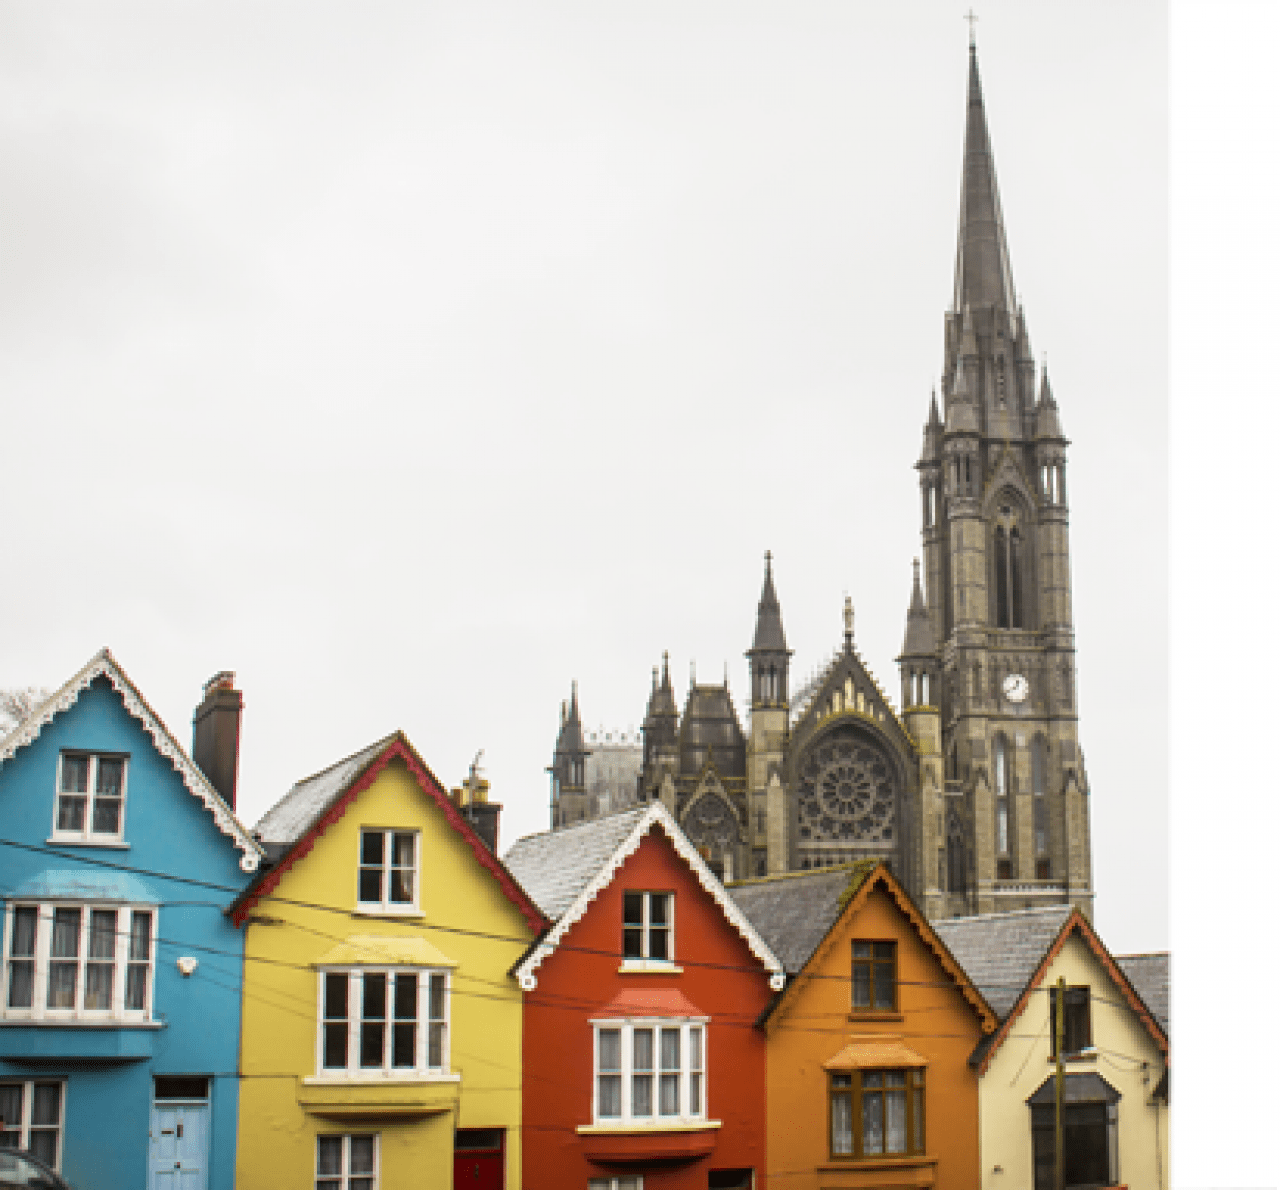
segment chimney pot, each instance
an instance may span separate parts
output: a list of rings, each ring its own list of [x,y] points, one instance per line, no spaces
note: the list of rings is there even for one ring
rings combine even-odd
[[[205,776],[234,812],[236,804],[240,725],[243,706],[242,694],[235,686],[235,674],[231,671],[219,671],[204,684],[202,700],[194,712],[192,757]]]

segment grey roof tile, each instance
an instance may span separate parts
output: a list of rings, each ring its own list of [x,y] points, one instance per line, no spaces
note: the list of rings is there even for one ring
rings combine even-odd
[[[554,920],[564,913],[628,836],[649,807],[643,804],[617,813],[516,840],[503,857],[506,867],[546,916]]]
[[[1069,904],[1043,908],[939,920],[931,923],[935,931],[999,1017],[1006,1017],[1071,913]]]
[[[727,890],[790,976],[802,969],[836,921],[848,900],[846,893],[852,884],[859,884],[875,866],[874,861],[808,872],[794,873],[728,886]]]
[[[1115,956],[1117,963],[1147,1008],[1156,1019],[1167,1037],[1170,1031],[1170,956],[1168,951],[1144,954]]]
[[[279,844],[290,845],[307,831],[372,760],[396,738],[395,732],[324,770],[295,784],[256,824],[254,832],[264,845]]]

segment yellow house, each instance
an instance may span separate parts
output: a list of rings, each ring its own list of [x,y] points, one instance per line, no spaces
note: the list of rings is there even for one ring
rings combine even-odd
[[[938,921],[934,928],[1002,1018],[999,1028],[979,1045],[971,1060],[979,1076],[981,1190],[1053,1190],[1056,1128],[1056,1027],[1059,983],[1063,987],[1064,1144],[1066,1187],[1128,1186],[1133,1190],[1166,1190],[1170,1185],[1168,1129],[1168,955],[1113,958],[1079,910],[1057,907]]]
[[[456,1169],[475,1190],[521,1186],[522,999],[510,969],[546,922],[400,732],[295,785],[254,828],[273,862],[230,908],[234,922],[246,931],[240,1070],[242,1075],[236,1185],[243,1190],[395,1190],[453,1185]]]

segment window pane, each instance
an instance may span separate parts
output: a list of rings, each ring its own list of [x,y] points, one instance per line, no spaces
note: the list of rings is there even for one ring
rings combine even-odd
[[[651,924],[669,924],[669,894],[650,894],[650,918]]]
[[[668,943],[669,934],[666,927],[651,928],[649,932],[649,958],[660,960],[666,960],[670,958]]]
[[[907,1138],[906,1129],[906,1090],[899,1087],[887,1090],[885,1096],[885,1137],[886,1153],[902,1153],[906,1151]]]
[[[833,1154],[844,1155],[851,1155],[853,1151],[852,1110],[852,1097],[848,1094],[834,1094],[831,1099],[831,1145]]]
[[[636,1117],[648,1117],[652,1115],[653,1076],[649,1074],[634,1075],[632,1081],[632,1115]]]
[[[439,1068],[443,1066],[443,1046],[445,1025],[440,1023],[433,1023],[429,1026],[428,1041],[428,1065],[434,1068]]]
[[[325,975],[324,1014],[327,1019],[341,1019],[347,1017],[348,990],[349,982],[347,973],[329,973]]]
[[[385,973],[365,972],[363,979],[362,1017],[366,1020],[382,1020],[386,1018],[386,1003],[387,977]]]
[[[23,1092],[23,1084],[0,1084],[0,1119],[6,1127],[11,1128],[20,1125],[21,1119]]]
[[[323,1062],[326,1069],[341,1069],[347,1067],[348,1027],[345,1021],[337,1023],[326,1023],[324,1027],[324,1045]]]
[[[646,1028],[638,1028],[633,1031],[633,1069],[637,1071],[649,1071],[653,1070],[654,1049],[653,1044],[653,1030]]]
[[[894,963],[875,962],[875,1009],[892,1009],[894,1005]]]
[[[383,1053],[385,1033],[385,1026],[378,1022],[364,1022],[361,1027],[361,1050],[360,1065],[365,1068],[379,1067],[383,1065]]]
[[[855,941],[853,944],[853,956],[856,958],[870,958],[872,955],[871,944],[867,942],[861,942]]]
[[[394,1015],[398,1020],[417,1020],[418,981],[418,974],[401,972],[395,976]]]
[[[859,962],[854,964],[853,971],[853,1008],[870,1008],[871,1004],[870,973],[870,963]]]
[[[694,1070],[702,1070],[702,1030],[698,1027],[690,1027],[689,1032],[689,1069]]]
[[[877,959],[894,959],[895,944],[892,942],[876,942],[873,947],[873,956]]]
[[[416,1063],[416,1026],[412,1023],[397,1023],[393,1026],[392,1045],[393,1051],[392,1062],[393,1066],[399,1068],[413,1068]]]
[[[57,1139],[57,1130],[39,1130],[33,1129],[30,1133],[29,1149],[38,1158],[51,1166],[56,1165]]]
[[[679,1028],[662,1028],[660,1042],[661,1050],[661,1069],[668,1071],[678,1071],[681,1065],[680,1054],[680,1040],[681,1032]]]
[[[396,868],[391,871],[390,890],[390,902],[404,904],[412,904],[413,898],[414,872],[410,869],[402,869]]]
[[[61,796],[58,801],[58,816],[57,829],[64,831],[83,831],[86,798],[80,797]]]
[[[616,1071],[621,1069],[621,1034],[619,1029],[601,1029],[598,1033],[598,1067],[600,1071]]]
[[[117,916],[114,910],[96,910],[91,910],[89,958],[98,959],[114,959],[116,945],[116,924]]]
[[[79,793],[88,793],[88,772],[89,762],[87,756],[63,756],[62,761],[62,792]]]
[[[79,937],[81,918],[81,911],[77,909],[60,908],[55,910],[51,954],[56,957],[76,957],[79,952]]]
[[[11,961],[9,971],[8,1006],[12,1008],[29,1008],[33,1006],[34,968],[34,960]]]
[[[130,964],[127,972],[126,991],[126,1008],[132,1010],[145,1010],[146,1004],[149,970],[147,966],[140,964]]]
[[[131,916],[130,949],[130,960],[146,960],[150,958],[151,940],[151,912],[134,911]]]
[[[679,1074],[662,1074],[660,1078],[660,1113],[665,1116],[679,1115]]]
[[[864,1155],[881,1154],[884,1150],[884,1137],[882,1092],[873,1092],[869,1094],[864,1090],[862,1101],[862,1146]]]
[[[916,1085],[913,1089],[913,1151],[919,1153],[924,1151],[924,1088]]]
[[[117,798],[97,797],[94,802],[92,831],[96,833],[109,834],[119,833],[119,824],[121,804],[121,800]]]
[[[643,893],[627,892],[624,895],[624,924],[643,925]]]
[[[362,868],[359,873],[358,898],[360,902],[381,902],[381,869],[366,869]]]
[[[318,1136],[317,1141],[317,1172],[321,1175],[340,1175],[342,1171],[342,1158],[343,1138],[339,1136]]]
[[[434,974],[430,975],[429,992],[429,1015],[431,1020],[443,1020],[445,1015],[445,993],[446,979],[444,974]]]
[[[57,1083],[37,1083],[34,1088],[32,1125],[57,1127],[60,1122],[61,1085]]]
[[[415,837],[413,833],[396,833],[393,837],[393,855],[392,862],[395,866],[412,868],[414,864]]]
[[[98,758],[96,787],[98,793],[111,797],[120,797],[123,785],[123,760],[119,758],[103,758]]]
[[[83,1008],[91,1010],[107,1010],[111,1008],[112,988],[114,977],[114,964],[92,962],[87,965],[84,1003]]]
[[[374,1139],[372,1135],[358,1135],[350,1137],[350,1173],[355,1174],[370,1174],[374,1172]]]
[[[362,832],[361,841],[361,863],[365,865],[381,866],[383,861],[384,834],[379,831],[368,831]]]
[[[34,957],[37,910],[34,906],[21,906],[14,909],[10,949],[10,954],[15,957]]]
[[[603,1117],[619,1117],[621,1113],[621,1077],[617,1075],[601,1075],[598,1079],[598,1116]]]
[[[700,1115],[702,1111],[701,1092],[702,1074],[694,1073],[689,1076],[689,1093],[690,1097],[689,1110],[690,1115]]]
[[[643,929],[636,927],[625,927],[623,934],[623,958],[643,958]]]
[[[77,963],[51,963],[49,967],[47,1008],[71,1009],[75,1007],[77,979]]]

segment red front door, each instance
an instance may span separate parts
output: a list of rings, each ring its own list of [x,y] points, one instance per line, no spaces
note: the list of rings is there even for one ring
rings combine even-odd
[[[453,1183],[454,1190],[504,1190],[504,1132],[500,1129],[459,1129],[455,1136],[455,1153]]]

